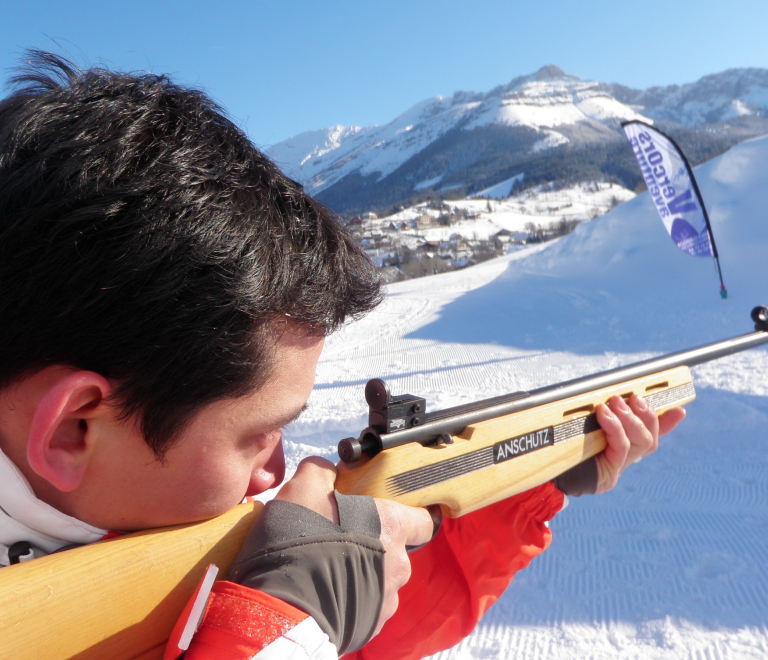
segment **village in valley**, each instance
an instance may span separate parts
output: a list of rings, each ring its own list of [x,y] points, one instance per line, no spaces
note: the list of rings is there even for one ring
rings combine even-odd
[[[434,209],[426,205],[415,209],[417,216],[412,219],[379,218],[374,212],[367,212],[348,221],[347,225],[359,239],[366,252],[380,269],[385,280],[391,282],[459,269],[507,253],[510,248],[537,240],[535,232],[525,231],[511,232],[503,228],[489,238],[478,238],[476,231],[469,236],[461,234],[458,226],[461,220],[475,220],[478,216],[460,209],[448,210],[439,208]],[[425,231],[443,227],[455,230],[444,240],[428,240]]]
[[[545,242],[570,233],[581,223],[602,215],[618,204],[633,197],[634,193],[616,184],[598,182],[584,183],[561,189],[546,185],[515,192],[515,181],[510,180],[483,192],[477,198],[451,201],[435,198],[382,217],[371,211],[350,217],[346,222],[388,283],[464,268],[515,251],[528,244]]]

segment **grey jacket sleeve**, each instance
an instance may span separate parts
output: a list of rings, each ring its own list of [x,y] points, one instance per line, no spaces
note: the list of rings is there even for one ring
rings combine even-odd
[[[598,482],[597,460],[594,456],[568,470],[554,479],[555,485],[564,493],[569,496],[578,497],[585,494],[592,494],[596,493]]]
[[[312,616],[341,654],[359,649],[370,639],[378,621],[382,605],[384,578],[384,549],[380,539],[380,521],[374,501],[371,497],[346,496],[336,493],[340,521],[339,525],[302,506],[282,500],[270,501],[251,529],[242,549],[229,571],[228,580],[262,591],[293,605]]]

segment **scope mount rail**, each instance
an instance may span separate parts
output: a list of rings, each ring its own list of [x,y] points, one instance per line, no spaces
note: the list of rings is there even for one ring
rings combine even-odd
[[[452,442],[452,436],[459,434],[469,425],[535,407],[681,366],[691,367],[768,343],[768,307],[753,308],[751,315],[755,325],[755,332],[650,359],[526,392],[522,391],[503,395],[426,414],[426,400],[412,395],[392,396],[385,382],[379,379],[371,379],[366,386],[365,394],[369,407],[369,426],[356,438],[342,439],[338,445],[339,458],[346,463],[354,463],[364,454],[372,457],[381,451],[413,442],[417,442],[425,446]]]

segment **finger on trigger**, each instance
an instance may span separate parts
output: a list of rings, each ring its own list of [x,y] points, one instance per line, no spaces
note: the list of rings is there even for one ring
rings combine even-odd
[[[389,500],[374,498],[380,515],[382,526],[382,534],[387,533],[393,536],[397,536],[404,546],[421,545],[431,540],[434,529],[434,521],[426,509],[408,506]]]
[[[406,540],[406,546],[420,546],[430,541],[434,535],[435,529],[435,523],[434,519],[428,510],[424,508],[415,508],[409,507],[413,515],[413,524],[410,528],[410,533]]]

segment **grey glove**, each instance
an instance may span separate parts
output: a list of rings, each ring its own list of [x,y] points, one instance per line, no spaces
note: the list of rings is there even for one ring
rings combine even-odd
[[[384,584],[384,547],[379,539],[381,531],[379,515],[372,497],[348,496],[335,492],[339,513],[340,525],[300,505],[282,500],[269,501],[252,527],[237,558],[229,569],[229,580],[274,596],[311,615],[341,654],[358,650],[370,639],[378,621],[382,605]]]
[[[565,495],[577,497],[586,494],[592,494],[596,493],[598,482],[598,476],[597,461],[595,457],[592,457],[570,469],[560,475],[553,480],[555,484]]]

